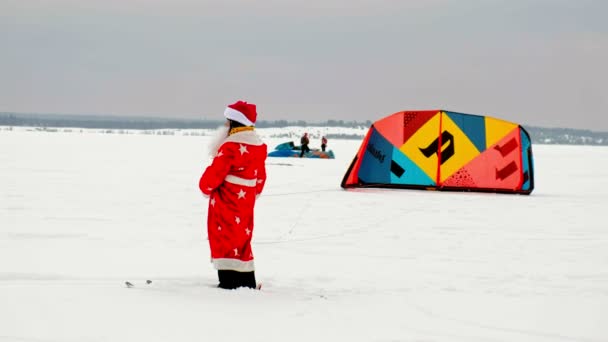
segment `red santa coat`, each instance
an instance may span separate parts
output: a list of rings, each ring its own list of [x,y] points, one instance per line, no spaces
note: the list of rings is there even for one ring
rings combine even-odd
[[[253,130],[234,133],[227,137],[220,147],[211,165],[206,168],[199,181],[199,188],[209,199],[207,228],[211,253],[211,260],[217,270],[234,270],[243,272],[254,271],[253,255],[251,247],[251,241],[254,228],[254,207],[256,198],[263,190],[266,179],[265,161],[267,156],[267,147]]]

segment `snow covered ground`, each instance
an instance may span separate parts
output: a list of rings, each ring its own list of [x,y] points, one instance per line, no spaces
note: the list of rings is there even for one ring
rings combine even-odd
[[[207,203],[197,189],[198,178],[207,164],[206,135],[105,134],[95,131],[33,131],[22,129],[0,130],[0,341],[36,342],[77,341],[381,341],[608,341],[608,227],[605,216],[608,206],[608,147],[534,145],[536,188],[531,196],[371,189],[345,192],[338,185],[361,141],[329,140],[336,160],[268,158],[268,186],[257,204],[253,247],[261,290],[224,291],[216,288],[216,274],[210,263],[205,224]],[[259,130],[271,147],[286,140],[270,130]],[[126,279],[135,284],[134,289],[124,286]]]

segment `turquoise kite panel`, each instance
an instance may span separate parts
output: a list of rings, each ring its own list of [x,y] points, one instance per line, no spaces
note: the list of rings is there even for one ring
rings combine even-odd
[[[480,152],[486,151],[485,117],[476,115],[465,114],[453,112],[445,112],[448,116],[462,131]]]
[[[394,147],[393,150],[391,165],[391,172],[390,174],[391,184],[421,185],[428,186],[436,186],[436,182],[432,179],[409,158],[398,149]]]
[[[530,190],[531,182],[531,167],[530,163],[532,162],[532,158],[529,154],[531,143],[527,134],[520,128],[521,145],[522,161],[522,169],[523,175],[527,175],[526,181],[522,185],[522,190]]]

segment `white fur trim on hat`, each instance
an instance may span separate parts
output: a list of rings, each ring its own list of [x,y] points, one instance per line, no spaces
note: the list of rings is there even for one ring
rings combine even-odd
[[[224,116],[228,119],[236,121],[244,125],[249,126],[254,126],[254,123],[249,120],[243,113],[239,111],[229,107],[227,107],[224,112]]]

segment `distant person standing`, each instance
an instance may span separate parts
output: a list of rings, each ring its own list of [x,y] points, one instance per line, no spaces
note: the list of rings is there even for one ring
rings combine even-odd
[[[321,149],[324,153],[325,152],[327,144],[327,140],[325,136],[322,136],[321,141]]]
[[[199,187],[203,194],[209,197],[207,229],[213,267],[218,270],[219,288],[234,289],[241,287],[257,288],[254,270],[254,257],[252,252],[251,243],[254,226],[254,208],[256,200],[264,188],[266,177],[265,161],[267,154],[267,147],[255,132],[254,127],[257,117],[256,106],[239,100],[225,109],[224,115],[227,120],[224,126],[218,129],[217,140],[213,141],[210,148],[213,158],[211,165],[206,168],[199,181]]]
[[[300,157],[303,157],[305,153],[310,152],[309,144],[309,140],[308,133],[305,132],[303,136],[301,138],[301,148]]]

